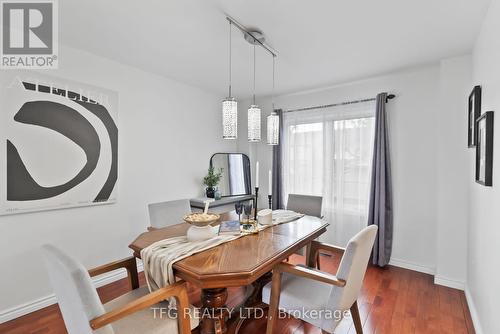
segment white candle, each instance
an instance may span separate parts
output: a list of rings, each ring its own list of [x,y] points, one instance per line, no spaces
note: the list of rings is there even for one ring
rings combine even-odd
[[[269,191],[269,195],[272,195],[272,172],[273,171],[269,170],[268,179],[269,185],[268,183]]]
[[[207,200],[205,202],[204,214],[207,214],[208,212],[208,210],[210,202],[211,201]]]
[[[258,189],[259,185],[259,163],[257,160],[256,165],[256,178],[255,187],[257,187]]]

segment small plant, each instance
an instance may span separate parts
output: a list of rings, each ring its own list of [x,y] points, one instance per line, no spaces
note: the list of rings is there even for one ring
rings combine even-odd
[[[222,174],[223,169],[221,167],[218,172],[215,172],[215,170],[211,165],[208,170],[208,174],[204,177],[203,182],[203,184],[210,188],[217,186],[220,181]]]

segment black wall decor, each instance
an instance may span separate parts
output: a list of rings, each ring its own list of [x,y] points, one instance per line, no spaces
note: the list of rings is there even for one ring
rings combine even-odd
[[[471,148],[476,146],[477,140],[477,120],[481,115],[481,86],[475,86],[469,97],[468,102],[468,147]]]
[[[477,122],[477,127],[476,162],[476,182],[485,186],[492,186],[493,156],[493,137],[494,111],[489,111],[480,116]]]

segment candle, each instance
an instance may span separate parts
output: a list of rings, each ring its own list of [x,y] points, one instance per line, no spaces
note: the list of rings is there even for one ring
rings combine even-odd
[[[259,161],[257,161],[256,164],[256,178],[255,187],[257,187],[258,189],[259,185]]]
[[[273,171],[269,170],[268,179],[269,185],[268,183],[269,191],[269,195],[272,195],[272,172]]]
[[[208,212],[208,210],[210,202],[211,201],[207,200],[205,202],[204,214],[207,214]]]

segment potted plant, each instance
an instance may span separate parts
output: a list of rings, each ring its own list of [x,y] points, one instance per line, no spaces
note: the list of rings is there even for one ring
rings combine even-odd
[[[215,197],[215,193],[216,187],[220,181],[222,174],[222,168],[220,168],[218,172],[215,172],[215,169],[211,166],[210,165],[207,175],[203,178],[203,183],[206,187],[206,196],[209,198],[213,198]]]

